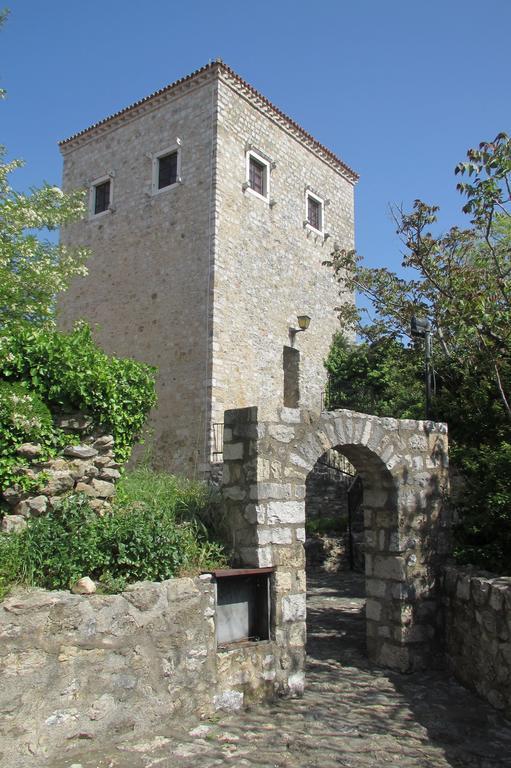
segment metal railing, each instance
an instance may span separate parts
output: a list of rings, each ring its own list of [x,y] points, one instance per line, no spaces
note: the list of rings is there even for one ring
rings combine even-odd
[[[223,452],[224,430],[224,426],[223,422],[212,424],[211,445],[211,461],[214,463],[219,463],[223,462]]]

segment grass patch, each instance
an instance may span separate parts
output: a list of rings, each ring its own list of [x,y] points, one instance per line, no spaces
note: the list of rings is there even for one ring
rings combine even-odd
[[[225,565],[226,559],[222,546],[215,538],[213,521],[219,516],[218,498],[205,484],[186,480],[145,468],[140,468],[126,474],[120,482],[113,510],[100,518],[90,507],[86,496],[75,494],[67,495],[59,507],[44,517],[30,519],[22,533],[0,535],[0,594],[16,583],[53,589],[68,589],[79,577],[88,576],[100,584],[103,591],[120,592],[127,584],[142,580],[159,581],[184,574],[188,575]]]

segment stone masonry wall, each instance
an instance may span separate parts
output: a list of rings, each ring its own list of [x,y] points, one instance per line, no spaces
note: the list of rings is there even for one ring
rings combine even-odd
[[[329,451],[318,460],[307,477],[306,484],[306,513],[308,521],[313,520],[329,519],[336,520],[346,526],[348,515],[348,501],[347,492],[353,477],[344,473],[336,466],[337,456],[336,451]]]
[[[217,179],[215,204],[218,223],[216,242],[212,401],[213,421],[221,422],[225,409],[257,405],[261,408],[282,406],[284,390],[284,347],[290,344],[289,327],[297,328],[297,314],[308,314],[312,319],[308,330],[295,336],[294,344],[301,354],[300,407],[320,410],[321,394],[326,378],[323,361],[327,355],[333,334],[340,329],[334,308],[342,301],[331,270],[321,264],[328,259],[335,244],[348,249],[354,246],[354,184],[283,130],[272,117],[245,98],[231,78],[222,76],[219,83],[218,102]],[[246,178],[246,153],[249,146],[272,160],[275,166],[270,171],[270,200],[265,200],[242,188]],[[326,238],[305,226],[305,193],[308,186],[328,202],[324,209]]]
[[[10,758],[28,754],[43,757],[47,748],[81,739],[98,740],[107,732],[144,731],[163,720],[191,713],[207,718],[219,709],[238,709],[251,701],[272,697],[281,690],[285,673],[279,661],[279,651],[273,642],[250,643],[216,651],[215,586],[210,575],[195,578],[181,578],[158,583],[132,584],[123,594],[82,596],[36,589],[15,591],[0,604],[0,672],[2,679],[0,694],[3,745]]]
[[[78,317],[91,320],[97,340],[107,353],[130,357],[158,366],[157,392],[159,401],[150,421],[155,460],[165,468],[193,476],[204,444],[208,366],[208,314],[210,303],[210,259],[211,211],[216,85],[212,78],[198,79],[185,90],[147,107],[144,111],[81,142],[64,145],[64,189],[89,188],[92,181],[112,172],[113,210],[66,226],[62,233],[62,242],[91,248],[87,277],[77,279],[59,298],[59,313],[62,325],[68,328]],[[174,145],[180,138],[181,183],[151,195],[152,155]]]
[[[444,580],[444,598],[446,618],[446,654],[449,668],[462,683],[471,688],[511,719],[511,577],[502,577],[461,568],[450,567],[445,569]]]
[[[94,426],[90,417],[79,413],[53,416],[57,426],[75,437],[79,435],[80,443],[67,445],[60,456],[42,461],[41,456],[41,446],[32,442],[20,445],[17,452],[20,458],[19,476],[27,476],[39,485],[31,491],[25,491],[19,483],[1,490],[0,499],[8,506],[1,523],[2,531],[11,532],[23,528],[28,518],[42,516],[57,506],[65,494],[72,492],[85,494],[89,499],[90,506],[100,515],[110,509],[110,502],[115,492],[115,483],[120,478],[119,465],[114,458],[114,438],[101,429]]]

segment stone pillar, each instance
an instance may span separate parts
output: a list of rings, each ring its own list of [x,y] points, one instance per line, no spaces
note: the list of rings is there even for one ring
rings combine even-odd
[[[279,442],[279,435],[287,440],[288,433],[285,427],[275,433],[274,426],[257,422],[257,407],[226,411],[224,419],[224,472],[222,492],[231,534],[233,563],[243,566],[262,567],[275,566],[271,587],[272,617],[272,635],[280,661],[276,684],[279,694],[302,695],[304,682],[306,619],[306,593],[303,543],[305,510],[304,506],[305,488],[303,482],[295,496],[290,482],[284,482],[273,441]]]

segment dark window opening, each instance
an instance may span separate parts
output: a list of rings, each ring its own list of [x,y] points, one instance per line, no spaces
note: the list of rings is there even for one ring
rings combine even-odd
[[[110,203],[110,179],[95,186],[94,207],[94,214],[98,214],[108,210]]]
[[[266,178],[267,166],[263,163],[251,156],[249,162],[249,180],[250,186],[254,191],[263,196],[266,196],[266,187],[267,189]]]
[[[308,195],[307,200],[307,220],[310,226],[317,230],[321,231],[322,227],[322,206],[321,202],[315,199]]]
[[[177,179],[178,153],[175,151],[167,155],[158,158],[158,190],[176,183]]]
[[[300,351],[291,347],[285,346],[283,352],[284,391],[284,398],[283,396],[284,407],[294,408],[298,408],[300,396],[299,381]]]
[[[270,577],[272,569],[260,569],[259,573],[252,573],[248,575],[238,575],[239,571],[231,571],[217,572],[217,641],[220,646],[235,642],[269,640],[270,636]]]

